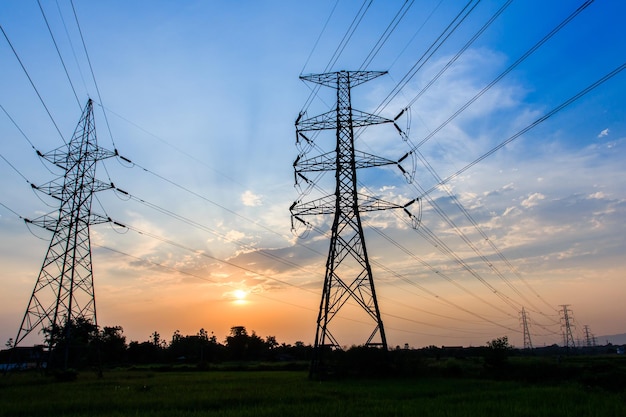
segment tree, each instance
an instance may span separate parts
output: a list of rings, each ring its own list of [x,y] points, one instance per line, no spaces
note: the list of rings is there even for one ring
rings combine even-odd
[[[62,327],[56,324],[44,329],[46,343],[50,348],[50,354],[48,364],[49,369],[56,368],[80,368],[98,363],[98,358],[97,343],[99,339],[99,335],[98,326],[88,319],[83,317],[78,317],[69,321]]]
[[[136,341],[131,341],[127,349],[128,359],[130,363],[140,363],[142,364],[157,363],[162,361],[163,352],[162,347],[158,344],[154,345],[153,341],[147,341],[140,343]]]
[[[160,347],[161,347],[161,343],[160,334],[156,331],[154,331],[151,335],[151,341],[155,346]]]
[[[176,329],[172,336],[172,342],[170,343],[174,343],[180,340],[182,336],[181,335],[180,330]]]
[[[269,350],[271,350],[279,346],[279,343],[277,341],[275,336],[267,336],[265,342]]]
[[[268,350],[267,346],[263,339],[260,337],[253,331],[248,339],[246,352],[245,357],[249,360],[258,360],[264,357]]]
[[[507,335],[502,337],[497,338],[487,342],[487,349],[485,355],[485,364],[490,367],[497,368],[501,367],[507,362],[510,352],[513,348],[513,346],[509,344]]]
[[[123,334],[123,328],[120,326],[109,327],[105,326],[99,335],[100,349],[103,363],[123,363],[126,359],[126,353],[127,347],[126,342],[126,338]]]
[[[237,360],[241,360],[245,359],[249,338],[246,328],[243,326],[235,326],[230,328],[230,335],[226,339],[226,347],[229,354],[232,359]]]

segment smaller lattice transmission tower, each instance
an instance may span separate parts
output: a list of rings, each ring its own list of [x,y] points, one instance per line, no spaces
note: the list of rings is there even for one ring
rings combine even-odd
[[[92,100],[89,99],[74,133],[69,143],[48,153],[38,153],[42,158],[63,170],[63,175],[48,183],[34,188],[60,201],[59,211],[26,221],[53,232],[48,249],[15,340],[15,347],[34,330],[47,332],[46,340],[50,354],[55,348],[54,344],[63,343],[64,347],[63,358],[59,359],[63,367],[67,367],[72,328],[78,321],[85,321],[97,326],[96,310],[89,226],[110,221],[110,219],[92,212],[92,197],[95,192],[112,188],[112,184],[103,183],[95,178],[96,162],[117,154],[97,146]],[[51,334],[55,332],[58,336],[53,340]]]
[[[569,348],[575,348],[576,346],[573,335],[572,328],[572,312],[569,308],[568,309],[569,305],[561,305],[562,310],[561,311],[562,316],[561,319],[561,325],[563,337],[563,343],[564,347]]]
[[[522,307],[521,314],[521,322],[523,330],[523,348],[526,349],[533,349],[533,347],[529,330],[529,327],[527,314],[524,307]]]
[[[590,326],[588,325],[584,325],[585,346],[586,347],[595,347],[596,345],[596,338],[590,330]]]
[[[303,217],[310,215],[333,215],[328,257],[317,323],[311,374],[317,374],[323,367],[324,351],[342,348],[336,330],[336,319],[342,309],[364,314],[363,321],[371,323],[371,328],[363,336],[364,346],[374,346],[387,350],[387,342],[377,298],[361,220],[361,213],[399,208],[404,210],[416,222],[415,218],[406,208],[417,200],[401,205],[389,202],[362,193],[357,190],[357,170],[388,165],[398,165],[400,163],[355,149],[354,129],[394,122],[388,119],[351,108],[351,89],[386,73],[366,71],[340,71],[336,72],[309,75],[299,77],[305,81],[336,89],[336,105],[334,109],[315,117],[307,118],[301,113],[296,122],[296,143],[302,151],[294,162],[296,183],[303,180],[309,188],[316,186],[316,181],[309,178],[325,172],[335,172],[335,193],[304,203],[300,198],[291,207],[292,221],[308,224]],[[323,152],[310,157],[307,153],[314,149],[319,150],[308,132],[318,133],[325,130],[335,131],[336,139],[333,152]]]

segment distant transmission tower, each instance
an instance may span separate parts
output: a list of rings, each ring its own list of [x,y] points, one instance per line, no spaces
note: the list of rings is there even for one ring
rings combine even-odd
[[[330,245],[317,324],[311,374],[323,373],[324,351],[341,348],[339,341],[331,330],[333,322],[342,308],[364,311],[367,319],[372,323],[372,330],[365,339],[364,346],[375,346],[387,350],[387,341],[375,290],[372,272],[366,248],[360,213],[365,212],[401,208],[416,222],[415,218],[406,208],[416,200],[402,206],[359,193],[357,189],[357,169],[397,164],[397,162],[356,150],[354,146],[354,129],[379,124],[392,123],[392,120],[352,109],[350,89],[386,73],[384,72],[360,71],[342,71],[301,76],[303,80],[336,89],[336,108],[328,112],[305,120],[301,113],[296,122],[297,144],[307,149],[300,154],[294,163],[296,182],[302,179],[311,187],[316,183],[308,178],[307,173],[335,172],[335,193],[309,202],[296,201],[291,207],[292,219],[304,223],[303,216],[330,214],[334,215],[331,231]],[[303,132],[336,130],[336,150],[307,158],[305,154],[316,146]]]
[[[588,325],[584,325],[585,343],[585,347],[594,347],[596,346],[596,342],[595,337],[590,331],[590,329]]]
[[[523,344],[524,349],[533,349],[533,346],[531,340],[528,323],[527,316],[524,307],[522,307],[521,315],[521,319],[523,328],[524,346]]]
[[[64,175],[44,185],[35,188],[61,201],[58,214],[51,213],[27,222],[40,226],[53,232],[50,244],[24,316],[15,339],[16,346],[35,329],[50,331],[63,331],[61,338],[65,347],[63,365],[67,367],[72,325],[79,320],[85,320],[97,326],[89,229],[91,225],[110,221],[105,217],[92,213],[91,205],[94,192],[112,188],[111,184],[102,183],[95,178],[96,162],[116,155],[115,153],[98,147],[96,139],[92,100],[89,99],[73,136],[68,144],[39,156],[64,170]],[[48,341],[50,353],[54,347],[49,334]]]
[[[568,309],[569,305],[561,305],[562,309],[561,325],[563,334],[564,347],[569,348],[575,348],[576,346],[573,336],[572,330],[572,326],[570,322],[570,316],[571,310]]]

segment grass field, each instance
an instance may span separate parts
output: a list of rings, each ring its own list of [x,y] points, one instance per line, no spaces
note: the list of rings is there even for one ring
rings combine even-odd
[[[304,371],[214,371],[196,372],[144,370],[108,370],[102,379],[90,372],[81,372],[75,381],[61,382],[37,373],[13,373],[0,379],[0,416],[69,416],[168,416],[360,416],[585,416],[626,416],[626,393],[586,387],[576,384],[533,384],[482,379],[425,377],[392,379],[348,379],[322,382],[309,380]]]

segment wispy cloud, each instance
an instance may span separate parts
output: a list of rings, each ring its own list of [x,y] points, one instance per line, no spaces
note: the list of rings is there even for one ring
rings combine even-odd
[[[597,135],[598,138],[602,138],[603,137],[608,136],[610,131],[609,128],[607,128],[603,130]]]

